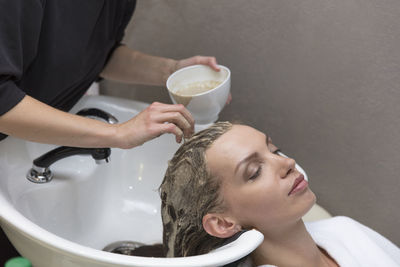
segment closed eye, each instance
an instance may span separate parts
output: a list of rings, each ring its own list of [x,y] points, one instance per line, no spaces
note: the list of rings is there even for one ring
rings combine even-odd
[[[261,165],[260,165],[257,170],[249,179],[249,180],[253,180],[257,178],[260,174],[262,169]]]

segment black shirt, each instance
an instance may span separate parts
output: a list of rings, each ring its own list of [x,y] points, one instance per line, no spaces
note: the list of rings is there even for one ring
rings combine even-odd
[[[19,103],[26,94],[56,108],[67,111],[76,103],[103,69],[111,53],[121,42],[125,29],[135,9],[136,0],[0,0],[0,117]]]

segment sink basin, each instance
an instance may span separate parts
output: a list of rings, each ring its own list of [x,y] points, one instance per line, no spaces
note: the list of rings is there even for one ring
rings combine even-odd
[[[50,167],[55,176],[49,184],[35,184],[28,181],[25,177],[35,158],[56,147],[30,142],[10,137],[0,143],[0,169],[2,173],[0,179],[0,223],[11,242],[22,255],[30,260],[35,267],[42,267],[153,266],[220,266],[236,260],[248,254],[259,245],[263,238],[262,234],[254,230],[247,232],[231,243],[215,252],[192,257],[169,259],[120,255],[102,251],[105,246],[117,241],[134,241],[146,244],[160,243],[162,239],[162,227],[158,189],[169,160],[178,147],[173,135],[164,135],[141,146],[130,150],[112,149],[111,162],[98,166],[90,156],[74,156],[60,160]],[[102,96],[84,96],[71,112],[75,113],[85,107],[94,107],[102,109],[112,114],[122,122],[128,120],[149,104]]]
[[[23,257],[28,258],[35,267],[99,267],[128,266],[222,266],[245,256],[255,249],[263,240],[262,234],[255,230],[248,231],[232,242],[208,254],[182,258],[159,258],[128,256],[102,251],[104,247],[117,241],[134,241],[149,245],[162,242],[162,228],[158,188],[161,182],[169,160],[178,147],[173,135],[164,135],[131,150],[112,149],[111,163],[97,166],[91,156],[73,156],[61,160],[50,166],[55,176],[51,182],[44,184],[36,184],[26,180],[26,174],[32,165],[32,160],[56,147],[30,142],[10,137],[0,143],[0,224],[10,240]],[[99,108],[112,114],[122,122],[128,120],[149,104],[103,96],[84,96],[70,112],[76,113],[79,109],[92,107]],[[328,213],[319,206],[315,206],[303,219],[314,220],[329,217]]]

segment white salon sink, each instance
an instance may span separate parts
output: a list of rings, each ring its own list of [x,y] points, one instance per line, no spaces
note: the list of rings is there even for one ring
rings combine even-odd
[[[120,255],[102,251],[105,246],[116,241],[133,241],[149,244],[160,243],[162,239],[162,227],[160,213],[160,201],[158,191],[168,161],[178,147],[173,135],[164,135],[139,147],[130,150],[112,149],[111,162],[98,166],[90,156],[74,156],[60,160],[51,166],[54,176],[51,182],[44,184],[34,184],[26,179],[26,175],[34,159],[56,147],[24,141],[10,137],[0,143],[0,223],[12,243],[21,254],[32,261],[34,267],[39,267],[156,266],[220,266],[245,256],[257,247],[262,240],[262,235],[254,230],[245,233],[232,243],[216,252],[193,257],[169,259]],[[73,108],[72,113],[86,107],[94,107],[102,109],[112,114],[122,122],[128,120],[148,105],[143,103],[102,96],[86,96]]]

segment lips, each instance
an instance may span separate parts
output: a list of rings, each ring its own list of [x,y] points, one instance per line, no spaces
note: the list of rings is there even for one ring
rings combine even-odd
[[[305,180],[303,175],[302,174],[297,178],[296,178],[290,191],[288,194],[289,195],[291,195],[304,190],[308,185],[308,182]]]

